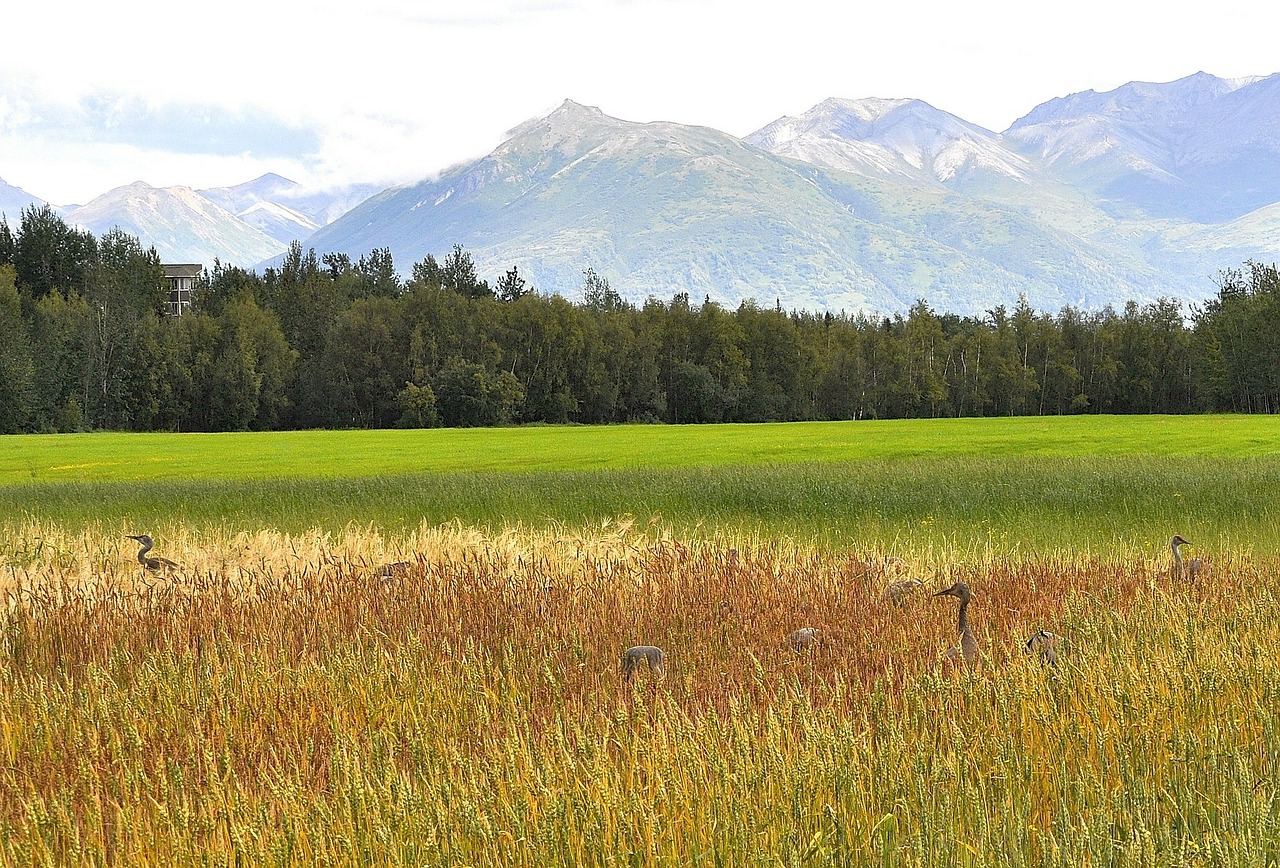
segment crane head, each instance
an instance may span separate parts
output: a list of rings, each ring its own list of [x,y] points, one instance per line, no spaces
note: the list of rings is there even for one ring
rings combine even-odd
[[[144,545],[152,544],[153,540],[149,535],[144,534],[140,535],[127,535],[127,538],[133,539]]]
[[[1172,540],[1171,543],[1172,546],[1190,545],[1189,542],[1179,535],[1175,535]]]
[[[948,595],[958,598],[963,601],[967,601],[972,596],[968,585],[963,582],[957,582],[949,588],[935,593],[934,597]]]

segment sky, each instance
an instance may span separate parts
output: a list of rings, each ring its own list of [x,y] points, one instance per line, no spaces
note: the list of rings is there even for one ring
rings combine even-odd
[[[376,0],[235,0],[191,6],[148,0],[72,3],[9,3],[0,60],[0,178],[56,205],[82,204],[111,188],[141,180],[156,186],[227,187],[273,171],[311,187],[417,181],[490,151],[513,128],[570,98],[626,120],[700,124],[743,137],[782,115],[798,115],[827,97],[914,97],[998,132],[1047,99],[1085,90],[1108,90],[1130,81],[1168,81],[1203,70],[1227,78],[1279,72],[1280,3],[1268,2],[1200,4],[1082,0],[1063,5],[994,0],[837,3],[821,0],[756,3],[743,0]]]

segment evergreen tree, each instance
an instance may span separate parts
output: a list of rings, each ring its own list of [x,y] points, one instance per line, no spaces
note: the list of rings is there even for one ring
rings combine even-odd
[[[514,266],[497,282],[495,293],[497,300],[504,302],[515,302],[533,290],[518,273],[518,267]]]

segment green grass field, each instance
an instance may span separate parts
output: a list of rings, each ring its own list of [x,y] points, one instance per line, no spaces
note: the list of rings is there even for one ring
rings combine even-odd
[[[1280,428],[1272,418],[1234,416],[975,419],[775,425],[579,427],[457,430],[135,435],[107,434],[7,437],[0,441],[0,511],[9,525],[32,520],[109,529],[235,528],[326,529],[373,525],[390,531],[452,521],[490,527],[558,522],[579,527],[622,515],[660,517],[667,528],[696,533],[720,529],[793,535],[832,545],[929,545],[950,553],[982,548],[1014,552],[1024,547],[1087,550],[1166,539],[1176,531],[1201,544],[1264,552],[1280,551],[1275,531],[1280,483]]]
[[[1075,458],[1091,456],[1257,458],[1280,458],[1280,427],[1273,418],[1252,416],[1131,417],[1076,416],[697,426],[537,427],[526,428],[275,432],[211,434],[92,434],[11,436],[0,439],[0,487],[31,482],[89,482],[216,479],[222,480],[352,478],[450,472],[547,472],[815,463],[918,458],[1020,457]]]

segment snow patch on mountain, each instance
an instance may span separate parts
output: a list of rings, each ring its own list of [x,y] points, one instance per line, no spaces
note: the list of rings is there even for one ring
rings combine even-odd
[[[267,235],[185,186],[157,188],[140,181],[109,191],[69,214],[67,220],[100,235],[116,227],[138,237],[144,245],[154,246],[163,260],[211,264],[215,258],[224,263],[250,266],[284,250],[287,245]]]
[[[235,215],[243,221],[263,233],[275,239],[286,243],[307,238],[319,227],[314,221],[305,215],[277,202],[259,201]]]
[[[783,117],[746,137],[746,141],[771,153],[865,176],[948,183],[973,174],[992,174],[1024,182],[1030,169],[1026,158],[1006,148],[996,134],[935,108],[922,100],[874,98],[855,100],[833,98],[823,101],[800,117]]]
[[[1104,93],[1087,91],[1045,102],[1014,123],[1004,137],[1020,153],[1042,159],[1058,178],[1102,198],[1113,212],[1128,217],[1171,218],[1213,223],[1234,219],[1280,199],[1280,75],[1226,80],[1202,72],[1168,83],[1133,82]]]

